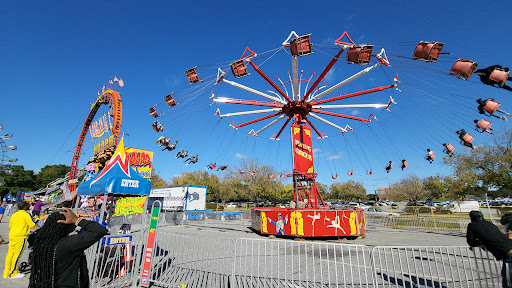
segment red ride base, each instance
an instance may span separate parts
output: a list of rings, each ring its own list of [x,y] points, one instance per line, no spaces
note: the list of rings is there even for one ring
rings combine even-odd
[[[256,230],[261,234],[280,235],[303,237],[356,237],[366,233],[366,223],[363,210],[359,208],[334,209],[318,208],[307,208],[299,209],[268,207],[262,207],[260,208],[253,208],[251,214],[252,228]]]

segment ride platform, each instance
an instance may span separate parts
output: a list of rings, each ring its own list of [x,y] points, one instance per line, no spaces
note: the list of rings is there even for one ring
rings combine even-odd
[[[253,229],[264,235],[279,235],[301,237],[356,237],[365,233],[367,229],[364,212],[361,208],[356,208],[330,209],[324,208],[289,208],[267,207],[252,208],[251,217],[251,225]]]

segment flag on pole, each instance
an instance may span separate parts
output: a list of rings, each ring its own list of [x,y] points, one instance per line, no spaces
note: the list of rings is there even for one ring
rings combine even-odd
[[[105,85],[103,85],[102,89],[102,93],[106,92],[105,91]]]
[[[117,77],[118,76],[115,76],[113,81],[116,82],[118,82],[119,81]]]
[[[118,83],[120,87],[123,87],[124,86],[124,82],[120,77]]]
[[[111,80],[109,80],[109,84],[112,85],[113,85],[113,81]]]

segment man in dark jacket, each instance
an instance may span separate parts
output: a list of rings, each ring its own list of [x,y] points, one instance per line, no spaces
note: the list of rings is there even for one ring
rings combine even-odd
[[[471,211],[470,214],[471,222],[467,228],[467,242],[471,248],[483,245],[497,260],[503,260],[502,275],[503,288],[508,288],[512,287],[512,240],[507,238],[495,225],[490,222],[484,220],[483,214],[478,211]]]
[[[40,229],[35,238],[31,258],[32,270],[29,287],[33,288],[38,287],[89,287],[89,279],[86,259],[84,251],[102,238],[109,231],[98,223],[77,217],[69,208],[63,208],[60,212],[51,214]],[[81,227],[81,232],[74,235],[69,235],[77,226]]]

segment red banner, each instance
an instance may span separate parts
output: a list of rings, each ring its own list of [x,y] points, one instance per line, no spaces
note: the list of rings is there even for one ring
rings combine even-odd
[[[312,144],[311,128],[305,125],[301,126],[296,124],[292,124],[291,126],[293,154],[294,166],[294,170],[297,170],[303,173],[311,174],[314,173],[313,153]]]
[[[160,207],[152,207],[152,215],[150,223],[150,227],[147,239],[145,252],[143,256],[143,269],[142,269],[140,285],[145,287],[149,287],[150,278],[151,274],[151,265],[153,253],[155,237],[158,220]]]

